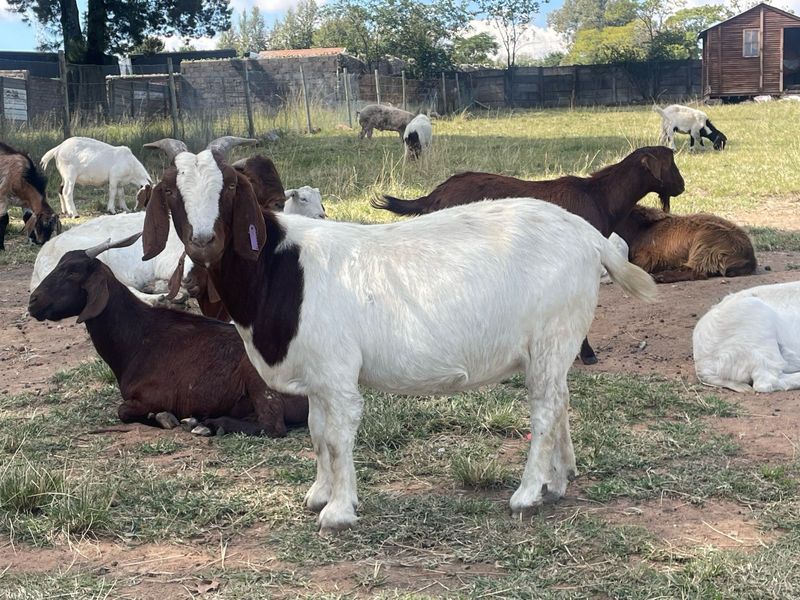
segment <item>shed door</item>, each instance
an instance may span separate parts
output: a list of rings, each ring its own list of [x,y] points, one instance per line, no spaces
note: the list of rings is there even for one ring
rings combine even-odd
[[[800,27],[793,28],[784,28],[783,53],[782,61],[783,83],[783,92],[800,93]]]

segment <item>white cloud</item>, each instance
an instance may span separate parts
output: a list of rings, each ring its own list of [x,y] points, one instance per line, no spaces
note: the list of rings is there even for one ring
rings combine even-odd
[[[550,27],[544,28],[532,25],[523,35],[517,46],[517,57],[542,58],[553,52],[566,52],[566,43],[563,37]],[[486,20],[474,20],[469,24],[475,33],[487,32],[493,35],[501,48],[495,58],[506,60],[506,53],[499,35],[499,31],[494,24]]]
[[[216,49],[216,39],[208,37],[192,38],[185,39],[174,35],[169,37],[163,37],[159,38],[165,43],[165,51],[176,51],[187,42],[197,50],[209,50]]]
[[[5,22],[19,22],[22,18],[21,14],[11,9],[7,0],[0,0],[0,21]]]
[[[264,13],[283,13],[287,10],[294,7],[298,4],[299,0],[231,0],[230,4],[236,12],[249,11],[251,7],[256,6]],[[318,5],[324,4],[324,2],[317,0]]]

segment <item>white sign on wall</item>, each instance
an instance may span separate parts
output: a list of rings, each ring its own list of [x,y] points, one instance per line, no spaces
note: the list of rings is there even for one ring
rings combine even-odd
[[[8,88],[4,88],[3,96],[4,106],[4,118],[19,121],[27,121],[27,91],[24,89]]]

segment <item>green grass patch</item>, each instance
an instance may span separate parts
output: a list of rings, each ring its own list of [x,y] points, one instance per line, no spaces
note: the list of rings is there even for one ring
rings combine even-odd
[[[747,230],[753,242],[754,248],[758,251],[788,251],[795,252],[800,251],[800,232],[786,231],[768,227],[749,227]]]

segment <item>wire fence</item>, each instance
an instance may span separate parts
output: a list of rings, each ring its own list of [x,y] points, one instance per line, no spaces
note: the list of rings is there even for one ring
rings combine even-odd
[[[211,138],[226,134],[261,138],[274,130],[314,132],[321,128],[358,128],[357,112],[368,103],[388,104],[414,112],[424,110],[448,114],[472,105],[488,108],[507,106],[569,106],[593,104],[624,104],[648,96],[683,97],[699,94],[700,61],[680,61],[647,70],[651,78],[642,84],[614,65],[544,68],[522,68],[511,71],[495,69],[445,73],[429,79],[408,79],[403,72],[391,75],[342,67],[339,61],[230,59],[182,62],[176,69],[168,58],[166,72],[153,73],[153,65],[127,66],[124,76],[117,65],[68,65],[61,55],[59,62],[14,62],[15,69],[7,69],[0,59],[0,127],[60,128],[64,137],[95,131],[97,127],[136,122],[143,129],[156,129],[178,139],[197,136]]]

